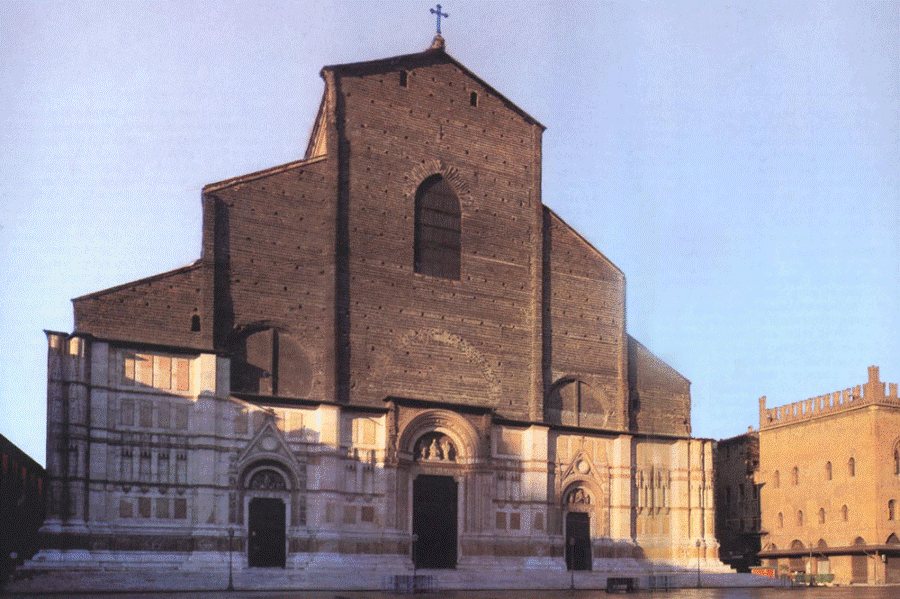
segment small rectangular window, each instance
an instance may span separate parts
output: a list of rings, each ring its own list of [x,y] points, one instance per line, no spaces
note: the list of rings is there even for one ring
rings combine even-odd
[[[141,518],[151,518],[151,498],[147,497],[140,497],[138,500],[138,513]]]
[[[161,498],[156,498],[156,518],[169,519],[169,499],[160,497]]]
[[[473,108],[478,106],[478,96],[477,92],[471,92],[470,95],[470,104]]]
[[[405,70],[401,70],[399,74],[400,79],[399,79],[401,88],[402,87],[408,87],[408,72]]]

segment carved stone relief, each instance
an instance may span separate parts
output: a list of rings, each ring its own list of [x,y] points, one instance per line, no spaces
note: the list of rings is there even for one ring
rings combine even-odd
[[[447,435],[437,432],[432,432],[424,435],[416,442],[414,453],[415,461],[456,462],[457,450]]]
[[[268,469],[264,469],[254,473],[249,482],[248,486],[249,490],[286,491],[286,485],[283,477],[276,471]]]

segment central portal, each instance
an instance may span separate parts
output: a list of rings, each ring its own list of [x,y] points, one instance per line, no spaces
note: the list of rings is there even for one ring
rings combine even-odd
[[[413,533],[418,538],[414,543],[413,557],[416,568],[455,568],[457,560],[457,482],[451,476],[420,475],[413,482]]]
[[[566,516],[566,562],[569,570],[591,570],[590,517],[588,513],[578,512],[568,512]]]
[[[248,533],[249,538],[248,547],[248,566],[253,567],[279,567],[284,568],[286,564],[286,508],[283,500],[275,498],[256,497],[251,499],[249,504]]]

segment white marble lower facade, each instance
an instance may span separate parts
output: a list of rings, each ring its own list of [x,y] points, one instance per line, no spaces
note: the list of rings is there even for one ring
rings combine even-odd
[[[382,575],[405,574],[414,568],[485,572],[592,570],[610,572],[652,568],[720,570],[714,528],[711,441],[500,420],[490,409],[388,397],[382,406],[349,406],[332,403],[237,396],[229,392],[229,358],[212,354],[128,346],[75,335],[49,332],[48,442],[49,514],[43,530],[45,547],[29,566],[46,569],[99,568],[109,571],[159,567],[189,572],[280,568],[305,572],[374,571]]]

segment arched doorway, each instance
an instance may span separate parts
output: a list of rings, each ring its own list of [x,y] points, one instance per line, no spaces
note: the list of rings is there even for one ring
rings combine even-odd
[[[863,538],[859,537],[854,541],[855,550],[860,552],[851,556],[851,583],[864,584],[868,582],[868,558],[864,551],[864,547],[866,543]]]
[[[456,481],[452,476],[422,474],[413,481],[413,532],[414,536],[413,557],[415,568],[455,568],[457,561],[457,502],[458,490]]]
[[[461,536],[467,533],[460,506],[464,505],[472,464],[476,461],[477,433],[472,425],[458,415],[444,410],[429,410],[420,413],[410,421],[401,434],[399,442],[402,461],[408,467],[410,485],[406,488],[411,506],[410,533],[413,537],[412,560],[415,567],[432,569],[456,567],[460,558]]]
[[[286,497],[287,487],[283,475],[273,468],[259,468],[251,475],[247,486],[249,495],[247,525],[247,558],[249,567],[275,567],[284,568],[286,564]]]
[[[818,553],[817,557],[816,574],[821,575],[825,575],[830,574],[830,564],[828,556],[826,552],[828,548],[826,541],[824,539],[820,539],[816,547]]]
[[[585,488],[579,485],[569,489],[564,497],[565,521],[566,564],[568,570],[592,570],[591,515],[593,498]]]
[[[892,533],[885,543],[890,546],[890,550],[886,553],[885,560],[886,569],[885,570],[885,583],[890,584],[900,583],[900,539],[897,535]]]
[[[805,572],[805,556],[794,554],[789,559],[789,567],[791,572]],[[794,540],[790,545],[790,549],[794,551],[804,550],[805,548],[802,542],[798,540]]]

